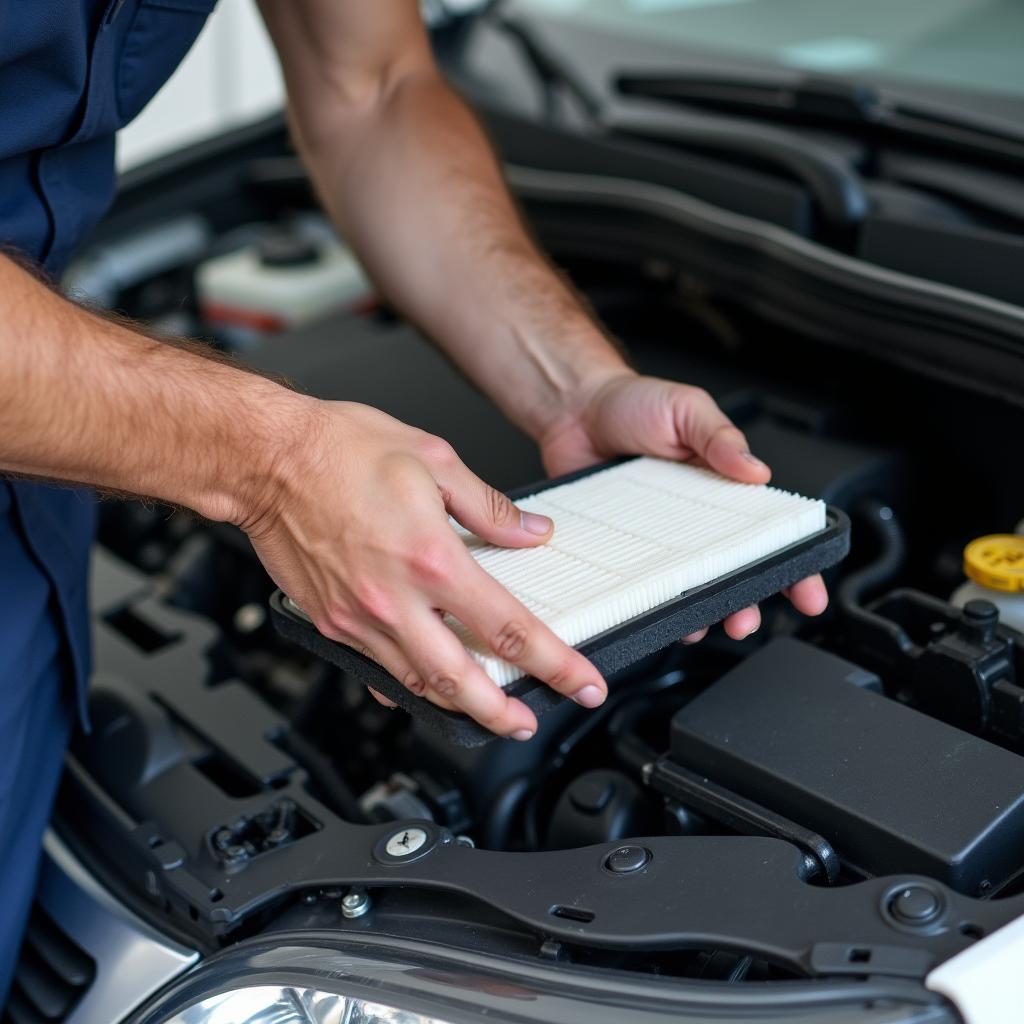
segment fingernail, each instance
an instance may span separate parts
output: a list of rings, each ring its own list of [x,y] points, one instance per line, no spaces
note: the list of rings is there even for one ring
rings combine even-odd
[[[757,467],[766,467],[765,463],[754,455],[748,450],[741,452],[742,457],[751,464]]]
[[[511,738],[518,741],[528,741],[533,737],[534,733],[532,730],[523,728],[511,734]]]
[[[572,698],[578,704],[587,708],[595,708],[601,705],[604,701],[605,695],[601,688],[593,684],[588,684],[579,690]]]
[[[531,512],[524,511],[520,511],[521,528],[532,534],[543,536],[547,534],[552,529],[553,523],[549,517]]]

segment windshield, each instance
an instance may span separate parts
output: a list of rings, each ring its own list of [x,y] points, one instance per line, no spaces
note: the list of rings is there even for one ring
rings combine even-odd
[[[522,6],[619,31],[698,48],[773,61],[784,67],[815,72],[885,78],[1024,97],[1024,0],[523,0]]]

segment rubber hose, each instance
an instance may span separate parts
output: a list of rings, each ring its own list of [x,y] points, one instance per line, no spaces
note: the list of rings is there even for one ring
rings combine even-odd
[[[852,573],[843,580],[838,589],[838,598],[844,609],[854,613],[862,609],[865,597],[893,580],[903,567],[906,555],[906,543],[903,530],[891,507],[878,499],[867,499],[856,508],[858,522],[863,521],[875,538],[880,550],[878,556],[871,562]]]

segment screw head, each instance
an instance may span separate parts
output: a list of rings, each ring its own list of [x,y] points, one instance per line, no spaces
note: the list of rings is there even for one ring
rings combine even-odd
[[[367,913],[371,906],[371,902],[369,897],[365,892],[359,891],[352,891],[345,895],[341,902],[342,915],[347,919],[353,919],[358,918]]]
[[[909,884],[893,897],[890,907],[893,916],[903,924],[919,926],[927,924],[938,916],[942,908],[941,902],[935,893],[921,885]]]
[[[266,618],[266,612],[262,604],[250,603],[241,606],[236,611],[234,617],[234,625],[237,631],[244,634],[253,633],[262,626]]]
[[[644,847],[634,846],[624,846],[618,848],[607,855],[604,862],[605,868],[614,874],[628,874],[642,869],[651,859],[651,852]]]
[[[412,827],[395,832],[389,837],[385,846],[386,853],[390,856],[398,858],[406,857],[418,851],[424,846],[428,839],[426,831],[420,828]]]

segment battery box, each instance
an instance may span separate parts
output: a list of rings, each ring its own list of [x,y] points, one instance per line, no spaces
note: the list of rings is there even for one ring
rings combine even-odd
[[[669,760],[817,832],[834,845],[842,861],[858,874],[925,873],[964,893],[981,896],[997,888],[1024,862],[1024,759],[1011,752],[881,695],[858,666],[789,637],[772,641],[713,684],[674,716]]]

